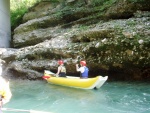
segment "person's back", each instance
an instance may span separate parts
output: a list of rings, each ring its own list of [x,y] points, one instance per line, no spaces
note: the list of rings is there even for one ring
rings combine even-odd
[[[66,75],[66,69],[64,65],[59,66],[60,68],[60,74],[58,74],[62,76],[60,77],[65,77]]]
[[[57,76],[62,77],[66,77],[66,69],[64,65],[64,62],[61,60],[59,60],[58,63],[59,65],[58,70],[56,74]]]

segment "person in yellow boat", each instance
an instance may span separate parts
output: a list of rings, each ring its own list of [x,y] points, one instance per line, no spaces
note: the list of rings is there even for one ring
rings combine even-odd
[[[57,70],[56,76],[62,77],[66,77],[66,69],[64,65],[64,62],[61,60],[59,60],[58,63],[59,64],[58,71]]]
[[[88,78],[88,74],[89,70],[86,66],[86,61],[80,61],[81,68],[80,66],[80,69],[78,64],[76,64],[76,70],[80,72],[81,72],[81,77],[79,78]]]

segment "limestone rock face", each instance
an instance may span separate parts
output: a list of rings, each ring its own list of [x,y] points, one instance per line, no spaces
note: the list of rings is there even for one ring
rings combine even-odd
[[[67,70],[67,74],[72,74],[79,75],[76,71],[75,64],[82,60],[86,60],[88,66],[90,70],[90,77],[92,77],[100,74],[103,75],[110,75],[108,77],[123,80],[131,79],[142,80],[150,80],[150,55],[149,50],[150,46],[150,6],[149,1],[144,0],[139,2],[135,0],[109,0],[107,1],[103,0],[100,2],[93,0],[69,0],[65,1],[61,0],[57,2],[44,1],[37,4],[29,10],[29,12],[24,15],[23,19],[23,23],[14,30],[13,40],[13,44],[16,49],[3,51],[0,56],[3,60],[4,58],[7,62],[7,67],[6,72],[9,73],[9,76],[14,76],[23,78],[34,79],[40,78],[43,74],[44,70],[50,70],[56,73],[57,69],[57,60],[61,59],[64,60]]]

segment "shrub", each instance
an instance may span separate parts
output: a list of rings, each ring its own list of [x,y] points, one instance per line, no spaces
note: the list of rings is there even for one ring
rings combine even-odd
[[[40,1],[41,0],[11,0],[10,2],[10,6],[11,20],[11,26],[12,30],[18,26],[20,23],[21,25],[23,15],[28,11],[28,8],[32,6],[36,3]]]

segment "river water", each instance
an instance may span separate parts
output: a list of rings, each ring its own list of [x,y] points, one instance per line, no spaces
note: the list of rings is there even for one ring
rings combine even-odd
[[[54,113],[150,113],[150,83],[132,82],[109,82],[107,81],[100,89],[96,90],[86,90],[71,88],[60,86],[48,84],[46,81],[39,81],[19,80],[11,80],[10,83],[11,90],[13,95],[11,101],[4,106],[6,108],[24,109],[28,110],[33,109],[31,110],[48,111]],[[10,112],[6,111],[3,113],[19,113],[17,112]]]

